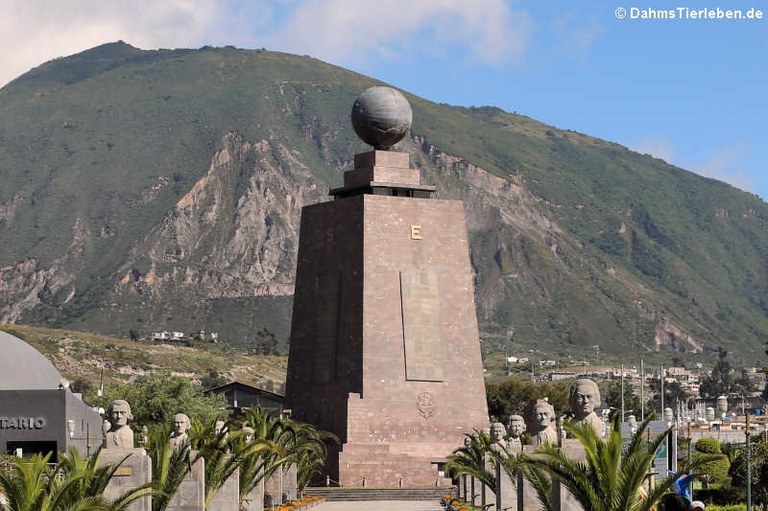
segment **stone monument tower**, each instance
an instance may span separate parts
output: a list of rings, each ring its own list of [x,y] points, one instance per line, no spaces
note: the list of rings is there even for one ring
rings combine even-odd
[[[388,149],[404,137],[411,124],[411,108],[402,93],[386,87],[373,87],[360,94],[352,108],[352,124],[358,135],[375,149],[355,156],[355,167],[344,174],[344,186],[330,191],[335,200],[305,207],[302,213],[285,403],[296,418],[338,435],[342,445],[330,448],[326,474],[345,486],[391,487],[441,484],[438,465],[462,443],[464,433],[487,427],[488,417],[463,206],[460,201],[433,199],[434,187],[421,184],[418,170],[410,168],[409,154]]]

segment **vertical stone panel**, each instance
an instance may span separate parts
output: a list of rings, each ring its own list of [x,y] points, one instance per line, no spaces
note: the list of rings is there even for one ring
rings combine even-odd
[[[128,491],[139,487],[152,481],[152,461],[144,449],[102,449],[99,453],[98,462],[99,466],[117,463],[127,456],[115,473],[104,492],[104,498],[115,499]],[[133,502],[128,506],[127,511],[152,511],[152,497],[148,495]]]
[[[444,359],[440,333],[439,300],[438,277],[435,271],[428,270],[414,272],[406,271],[400,273],[401,296],[406,380],[413,381],[431,381],[438,382],[443,380]]]
[[[205,460],[200,458],[192,465],[191,469],[184,478],[178,490],[169,503],[166,511],[203,511],[205,502],[205,468],[204,466]]]

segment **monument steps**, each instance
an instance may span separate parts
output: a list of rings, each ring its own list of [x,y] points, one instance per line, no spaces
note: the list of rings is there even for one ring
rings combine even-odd
[[[381,501],[402,500],[406,501],[429,500],[439,500],[443,495],[451,493],[453,489],[449,487],[411,488],[347,488],[325,487],[309,487],[304,489],[303,496],[320,496],[324,498],[328,501]]]

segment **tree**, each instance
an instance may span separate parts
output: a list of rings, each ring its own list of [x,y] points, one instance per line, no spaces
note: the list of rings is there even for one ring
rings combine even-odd
[[[339,438],[330,433],[319,431],[309,424],[299,423],[294,421],[286,420],[293,433],[292,439],[288,447],[291,462],[296,464],[297,470],[297,481],[298,491],[302,491],[316,474],[320,473],[327,457],[327,449],[326,444],[331,442],[339,444]]]
[[[169,506],[171,500],[178,490],[184,478],[191,471],[192,462],[190,455],[190,446],[188,441],[184,441],[175,449],[170,448],[168,440],[171,427],[166,424],[155,426],[149,429],[149,452],[152,462],[152,488],[153,492],[152,505],[152,511],[164,511]]]
[[[732,370],[728,356],[728,352],[721,347],[718,347],[718,358],[710,374],[702,379],[700,387],[700,394],[707,397],[714,398],[723,395],[727,395],[731,392],[733,385]]]
[[[0,472],[0,493],[4,495],[4,499],[0,501],[0,511],[123,511],[135,500],[149,493],[149,488],[143,487],[130,490],[114,500],[106,499],[103,494],[112,477],[122,462],[101,466],[97,465],[98,455],[91,456],[88,460],[83,459],[75,449],[71,449],[53,468],[47,464],[51,454],[44,456],[36,455],[30,458],[19,458],[13,461],[13,470]]]
[[[496,478],[495,471],[488,462],[488,457],[491,451],[491,447],[493,440],[489,434],[482,431],[475,430],[474,433],[465,435],[465,445],[455,450],[454,453],[448,456],[446,466],[446,471],[454,477],[462,475],[469,475],[480,481],[493,492],[496,492]]]
[[[698,472],[698,476],[707,488],[711,483],[717,487],[727,483],[728,473],[730,466],[730,462],[726,454],[723,454],[720,443],[717,439],[709,437],[703,437],[696,441],[694,445],[695,452],[693,456],[694,460],[702,460]]]
[[[268,478],[277,471],[295,464],[297,469],[298,490],[302,490],[313,476],[324,465],[327,453],[326,442],[339,442],[333,434],[318,431],[312,426],[272,415],[268,412],[259,408],[250,408],[246,412],[244,425],[252,429],[252,439],[242,434],[237,435],[231,449],[240,459],[240,494],[241,502],[263,480]]]
[[[621,390],[622,385],[620,381],[614,381],[608,386],[603,399],[603,406],[611,409],[611,419],[616,413],[621,414],[622,407]],[[625,382],[624,387],[624,409],[627,415],[631,413],[639,417],[642,408],[640,398],[635,393],[633,386]]]
[[[215,369],[209,369],[208,374],[203,376],[201,379],[201,385],[203,389],[211,389],[219,386],[228,383],[227,378]]]
[[[241,458],[240,464],[239,483],[240,501],[243,502],[254,489],[258,487],[259,483],[265,480],[287,459],[285,449],[280,445],[281,435],[280,427],[276,419],[260,408],[246,410],[245,425],[253,430],[252,438],[248,438],[242,431],[234,437],[232,445]]]
[[[749,396],[755,391],[756,387],[749,375],[748,371],[743,367],[740,372],[738,377],[733,381],[733,391],[738,393],[744,396]]]
[[[168,424],[175,413],[182,412],[203,422],[208,422],[221,414],[226,405],[225,398],[218,394],[204,395],[202,386],[183,377],[174,375],[168,370],[149,373],[136,379],[133,383],[110,385],[105,389],[105,403],[117,399],[126,399],[131,405],[135,427]]]
[[[675,381],[673,382],[665,382],[664,387],[664,407],[676,408],[677,404],[681,403],[685,404],[690,395],[682,386],[680,382]],[[649,381],[649,385],[653,394],[653,403],[659,407],[661,403],[660,380],[655,378]],[[663,410],[659,410],[661,416],[663,416]]]
[[[569,409],[568,400],[568,384],[564,382],[534,382],[513,376],[496,383],[490,382],[486,383],[486,393],[490,415],[500,422],[506,423],[510,415],[522,413],[531,402],[547,397],[550,404],[554,406],[557,411],[563,412]]]
[[[545,471],[560,482],[583,508],[593,511],[648,511],[656,506],[664,494],[670,490],[675,480],[675,475],[657,480],[655,488],[647,492],[643,490],[645,480],[658,448],[668,439],[671,429],[649,440],[645,432],[649,421],[643,423],[624,449],[620,419],[617,415],[613,420],[610,432],[605,439],[600,438],[591,426],[565,422],[564,427],[568,433],[579,441],[584,450],[584,460],[580,461],[568,457],[564,451],[551,444],[544,444],[532,454],[522,454],[521,462],[531,468]]]
[[[751,487],[754,503],[761,506],[764,511],[768,510],[768,433],[764,433],[756,437],[750,448],[751,452],[750,460],[751,466]],[[747,458],[747,452],[746,447],[738,450],[729,471],[732,481],[732,485],[739,488],[746,488],[747,474],[746,466]]]
[[[81,394],[85,402],[94,403],[97,396],[96,386],[89,380],[82,378],[77,378],[70,383],[70,388],[72,392]]]
[[[190,444],[194,454],[189,462],[193,465],[200,459],[204,459],[204,488],[205,496],[204,500],[205,508],[209,507],[216,492],[226,483],[229,478],[238,468],[240,461],[239,453],[230,450],[228,427],[224,427],[217,431],[216,424],[219,419],[214,419],[205,425],[197,420],[193,421],[189,434]]]
[[[255,337],[250,343],[254,353],[262,355],[279,355],[278,345],[278,341],[274,333],[266,328],[262,328],[255,333]]]

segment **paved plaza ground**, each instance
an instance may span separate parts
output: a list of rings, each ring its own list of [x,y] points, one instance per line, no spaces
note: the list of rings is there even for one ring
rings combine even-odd
[[[327,501],[315,508],[318,511],[441,511],[444,509],[440,506],[439,499],[433,500],[417,501]]]

